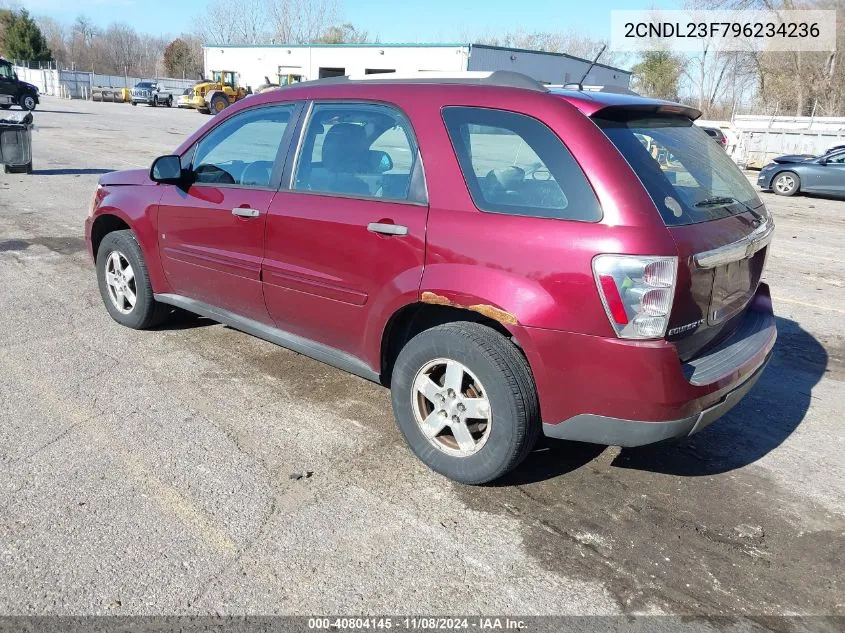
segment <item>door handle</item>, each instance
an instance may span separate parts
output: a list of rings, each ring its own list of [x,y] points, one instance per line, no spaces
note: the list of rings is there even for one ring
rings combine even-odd
[[[232,214],[236,216],[247,218],[252,218],[257,217],[261,214],[258,210],[246,207],[240,207],[232,209]]]
[[[405,226],[385,223],[369,223],[366,229],[371,232],[380,234],[402,236],[407,235],[409,229]]]

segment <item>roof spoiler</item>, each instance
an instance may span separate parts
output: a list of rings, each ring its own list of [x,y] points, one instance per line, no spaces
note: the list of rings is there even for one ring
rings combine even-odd
[[[628,120],[646,115],[676,115],[685,117],[693,121],[701,117],[702,113],[693,107],[671,102],[655,102],[651,103],[637,103],[609,105],[592,113],[590,117],[596,117],[622,121]]]

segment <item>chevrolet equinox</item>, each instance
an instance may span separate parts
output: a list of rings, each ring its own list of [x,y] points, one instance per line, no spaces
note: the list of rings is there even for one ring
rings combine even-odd
[[[694,121],[701,113],[685,105],[609,92],[547,88],[518,73],[497,72],[452,76],[369,76],[308,82],[250,97],[226,109],[149,168],[102,175],[85,227],[104,305],[115,321],[138,330],[159,325],[177,308],[196,313],[389,387],[396,421],[411,450],[430,468],[460,482],[477,484],[497,479],[525,459],[541,432],[549,437],[630,447],[696,433],[731,409],[755,384],[771,355],[777,333],[768,286],[761,282],[774,222],[749,181]]]

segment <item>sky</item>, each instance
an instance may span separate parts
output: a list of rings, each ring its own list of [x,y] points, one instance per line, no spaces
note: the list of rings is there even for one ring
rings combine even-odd
[[[672,0],[628,0],[559,0],[555,1],[495,0],[341,0],[344,19],[384,43],[401,42],[460,42],[465,34],[494,35],[522,28],[527,31],[560,31],[575,30],[602,40],[609,36],[611,9],[673,8],[676,2]],[[114,21],[129,23],[139,31],[157,34],[175,34],[194,31],[195,21],[207,4],[207,0],[0,0],[0,4],[17,4],[26,8],[34,15],[48,15],[64,22],[71,22],[80,12],[92,18],[97,25],[103,27]]]

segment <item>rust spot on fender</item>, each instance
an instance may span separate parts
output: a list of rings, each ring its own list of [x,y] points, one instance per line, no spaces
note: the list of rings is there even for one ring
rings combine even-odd
[[[423,302],[436,305],[444,305],[474,311],[503,324],[517,325],[518,321],[515,315],[494,306],[486,304],[478,304],[469,306],[465,306],[454,302],[444,296],[431,292],[426,291],[422,293],[421,298]]]

